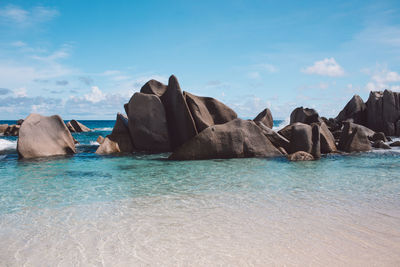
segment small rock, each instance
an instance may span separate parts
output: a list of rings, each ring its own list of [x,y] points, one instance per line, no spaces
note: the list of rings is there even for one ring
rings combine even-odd
[[[314,160],[314,157],[310,154],[306,152],[302,151],[298,151],[294,153],[287,156],[287,159],[290,161],[310,161]]]
[[[391,147],[383,142],[382,140],[377,140],[379,141],[375,141],[372,145],[372,147],[376,148],[385,149],[391,149]]]
[[[392,147],[399,147],[400,145],[400,141],[396,141],[392,143],[389,145]]]

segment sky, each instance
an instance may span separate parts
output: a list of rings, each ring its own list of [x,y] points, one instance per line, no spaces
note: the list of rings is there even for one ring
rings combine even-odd
[[[114,119],[118,112],[123,112],[123,105],[147,80],[154,79],[166,83],[171,73],[177,76],[182,89],[197,95],[214,97],[233,108],[241,118],[252,118],[265,108],[270,108],[275,119],[287,119],[293,109],[300,106],[315,108],[321,116],[334,118],[355,93],[366,101],[370,91],[388,89],[400,92],[400,1],[334,1],[238,1],[150,1],[19,1],[0,1],[0,119],[15,119],[24,118],[33,112],[45,115],[59,114],[65,119]]]

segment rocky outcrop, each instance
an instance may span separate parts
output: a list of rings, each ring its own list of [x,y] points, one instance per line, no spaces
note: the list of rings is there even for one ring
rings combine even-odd
[[[72,120],[67,123],[67,127],[70,131],[72,133],[89,132],[92,130],[81,123],[75,120]]]
[[[128,127],[128,118],[124,115],[118,112],[116,122],[113,129],[112,133],[105,138],[96,151],[97,154],[108,154],[124,152],[125,153],[130,153],[134,151],[134,147],[131,138]]]
[[[315,124],[312,126],[302,123],[293,123],[292,126],[290,136],[290,144],[289,153],[294,153],[298,151],[303,151],[312,154],[316,158],[320,158],[320,136],[319,125]]]
[[[168,125],[168,130],[170,139],[170,143],[172,150],[180,146],[193,137],[198,134],[195,124],[184,97],[177,79],[173,74],[169,79],[167,89],[163,95],[161,96],[161,100],[164,106]]]
[[[20,129],[17,145],[17,150],[20,157],[25,158],[45,157],[48,156],[72,154],[76,152],[74,141],[71,134],[60,116],[56,115],[47,117],[37,114],[30,114],[25,120]]]
[[[203,131],[174,151],[170,157],[170,159],[177,160],[196,160],[205,159],[228,158],[262,157],[272,157],[282,155],[280,151],[276,148],[262,132],[260,128],[253,122],[239,119],[235,119],[227,123],[219,125],[211,126]]]
[[[377,132],[375,133],[371,136],[369,136],[369,140],[373,142],[381,140],[381,141],[386,142],[389,140],[387,139],[385,134],[382,132]]]
[[[167,85],[164,84],[156,80],[153,79],[149,81],[144,85],[143,85],[140,91],[141,93],[148,94],[153,94],[159,97],[160,97],[165,93],[167,89]]]
[[[290,161],[310,161],[314,160],[314,157],[310,154],[306,152],[302,151],[298,151],[296,152],[291,154],[287,156],[287,159]]]
[[[19,125],[9,125],[6,129],[3,134],[5,136],[17,136],[19,135],[19,131],[21,126]]]
[[[371,129],[377,132],[383,132],[389,136],[400,136],[400,93],[396,92],[393,92],[389,90],[385,90],[384,92],[379,91],[375,91],[371,92],[368,100],[366,104],[367,106],[367,121],[366,126]]]
[[[162,152],[171,151],[170,141],[167,122],[164,107],[159,97],[153,94],[135,93],[132,97],[128,104],[129,131],[135,147],[135,149],[152,152]]]
[[[355,94],[352,98],[338,115],[335,119],[335,120],[339,122],[348,121],[358,124],[365,125],[366,123],[367,109],[366,105],[360,96],[356,95]]]
[[[187,92],[184,92],[184,96],[188,107],[195,123],[198,132],[202,131],[210,126],[214,125],[223,124],[237,118],[237,113],[221,102],[213,98],[209,97],[202,97],[191,94]]]
[[[390,146],[393,147],[400,147],[400,141],[395,141],[391,143]]]
[[[290,124],[292,124],[298,122],[302,123],[309,124],[316,122],[320,122],[321,120],[316,110],[307,108],[299,107],[292,111],[292,112],[290,116]]]
[[[257,123],[257,122],[261,122],[262,123],[266,126],[272,129],[273,125],[273,119],[271,111],[267,108],[266,108],[253,119],[253,121]]]
[[[22,125],[22,124],[24,121],[24,119],[19,119],[16,124],[18,125]]]
[[[286,152],[289,151],[290,143],[290,141],[289,140],[265,125],[261,122],[259,121],[255,123],[257,124],[257,126],[261,129],[263,134],[270,140],[273,145],[279,149],[279,148],[283,148]]]
[[[374,134],[371,134],[371,130],[367,128],[360,125],[349,122],[344,122],[344,127],[340,137],[339,144],[339,149],[346,152],[355,152],[368,151],[372,148],[368,137]]]

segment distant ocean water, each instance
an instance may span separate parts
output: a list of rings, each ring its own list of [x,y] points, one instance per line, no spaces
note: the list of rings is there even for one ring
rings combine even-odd
[[[285,158],[267,159],[238,159],[176,162],[166,160],[169,154],[155,154],[135,153],[131,156],[101,156],[94,154],[97,147],[96,138],[110,133],[115,121],[80,121],[95,131],[72,135],[81,143],[76,147],[79,153],[73,156],[31,160],[18,160],[16,152],[16,137],[0,137],[0,266],[41,266],[104,265],[108,266],[145,265],[357,265],[400,265],[400,149],[374,151],[367,153],[342,156],[328,156],[314,162],[288,162]],[[278,128],[287,122],[275,121],[274,126]],[[16,123],[10,121],[0,123]]]

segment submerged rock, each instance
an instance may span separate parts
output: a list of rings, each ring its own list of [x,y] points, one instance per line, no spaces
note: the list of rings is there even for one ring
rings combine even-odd
[[[253,121],[257,123],[257,122],[261,122],[262,123],[266,126],[272,129],[273,127],[273,119],[271,111],[267,108],[266,108],[253,119]]]
[[[180,146],[193,137],[198,133],[193,119],[181,90],[180,86],[176,77],[173,74],[169,79],[167,89],[163,95],[161,96],[161,100],[164,106],[167,120],[170,143],[172,150]]]
[[[213,98],[209,97],[202,97],[191,94],[187,92],[184,92],[184,96],[196,126],[198,132],[202,131],[210,126],[214,125],[223,124],[237,118],[237,113],[221,102]]]
[[[89,132],[92,130],[81,123],[75,120],[72,120],[67,123],[67,127],[70,131],[71,132],[78,132],[76,133],[85,132]]]
[[[229,158],[262,157],[271,157],[283,155],[269,140],[262,132],[260,128],[253,122],[239,119],[235,119],[227,123],[219,125],[211,126],[204,130],[196,136],[174,151],[170,157],[170,159],[177,160],[195,160],[206,159]]]
[[[128,118],[124,115],[118,112],[116,122],[113,129],[112,133],[104,138],[104,141],[100,145],[96,151],[97,154],[108,154],[124,152],[125,153],[129,153],[133,152],[134,148],[129,131],[128,126]]]
[[[71,134],[60,116],[56,115],[50,116],[49,117],[36,114],[30,114],[25,120],[20,129],[17,145],[17,150],[20,157],[25,158],[30,158],[51,156],[58,155],[72,154],[76,152],[74,141]]]
[[[162,103],[158,96],[151,94],[135,93],[132,97],[128,104],[129,131],[135,147],[137,149],[152,152],[164,152],[171,151],[170,141],[165,111]]]
[[[310,161],[314,160],[314,157],[309,153],[302,151],[298,151],[296,152],[291,154],[287,156],[287,159],[290,161]]]
[[[290,124],[292,124],[298,122],[302,123],[309,124],[316,122],[320,122],[321,120],[316,110],[307,108],[299,107],[292,111],[292,112],[290,116]]]
[[[376,148],[385,149],[391,149],[391,147],[383,142],[382,140],[377,140],[379,141],[375,141],[372,145],[372,147]]]

